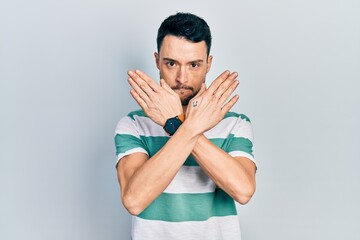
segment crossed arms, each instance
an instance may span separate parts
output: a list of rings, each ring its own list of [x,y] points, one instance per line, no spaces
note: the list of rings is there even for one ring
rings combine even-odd
[[[229,194],[233,199],[241,204],[246,204],[250,199],[255,191],[255,176],[256,166],[251,160],[245,157],[233,157],[215,145],[202,134],[212,128],[222,120],[225,115],[238,100],[236,95],[227,101],[238,85],[237,74],[225,71],[206,89],[204,83],[196,96],[190,101],[185,114],[186,118],[184,122],[169,140],[155,155],[150,158],[145,153],[133,153],[122,158],[118,165],[117,170],[121,191],[121,199],[126,209],[133,215],[138,215],[165,190],[177,173],[189,155],[192,154],[199,165],[215,184]],[[131,94],[147,115],[156,123],[163,126],[168,118],[180,115],[183,111],[179,97],[167,84],[164,80],[160,80],[160,85],[141,71],[129,72],[129,83],[132,87]],[[193,101],[198,101],[198,106],[192,107]]]

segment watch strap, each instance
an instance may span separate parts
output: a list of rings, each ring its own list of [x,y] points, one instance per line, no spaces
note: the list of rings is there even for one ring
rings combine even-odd
[[[181,114],[177,116],[179,120],[183,123],[185,120],[185,116],[182,112]]]
[[[171,137],[185,120],[185,117],[183,113],[179,115],[168,119],[167,120],[163,128]]]

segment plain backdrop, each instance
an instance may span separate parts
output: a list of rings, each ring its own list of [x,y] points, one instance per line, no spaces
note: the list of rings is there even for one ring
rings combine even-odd
[[[238,207],[243,240],[274,239],[278,240],[333,239],[360,240],[360,176],[359,171],[360,123],[360,1],[343,0],[209,1],[190,1],[40,0],[1,0],[0,5],[0,240],[35,239],[56,239],[121,240],[130,239],[130,216],[121,204],[115,169],[114,129],[119,119],[138,106],[130,96],[126,73],[128,69],[141,69],[158,80],[153,54],[156,50],[156,32],[163,19],[178,11],[195,13],[207,20],[213,34],[213,66],[207,78],[207,85],[225,69],[239,72],[240,85],[237,91],[241,98],[232,110],[248,115],[252,121],[255,135],[255,156],[258,163],[257,191],[250,203]]]

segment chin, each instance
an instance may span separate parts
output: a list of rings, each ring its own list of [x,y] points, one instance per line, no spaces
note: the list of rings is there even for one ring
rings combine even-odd
[[[184,98],[181,98],[182,107],[183,106],[187,106],[192,98],[195,96],[192,95]]]
[[[200,89],[197,91],[192,93],[191,95],[187,96],[179,96],[181,100],[181,102],[183,106],[187,106],[189,103],[191,99],[193,99],[200,90]]]

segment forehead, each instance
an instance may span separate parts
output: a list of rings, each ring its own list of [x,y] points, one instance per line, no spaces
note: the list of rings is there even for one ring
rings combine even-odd
[[[160,58],[170,58],[179,61],[192,61],[201,59],[205,61],[207,57],[207,47],[205,41],[203,41],[196,43],[190,41],[183,38],[170,35],[166,35],[163,40],[160,50]]]

